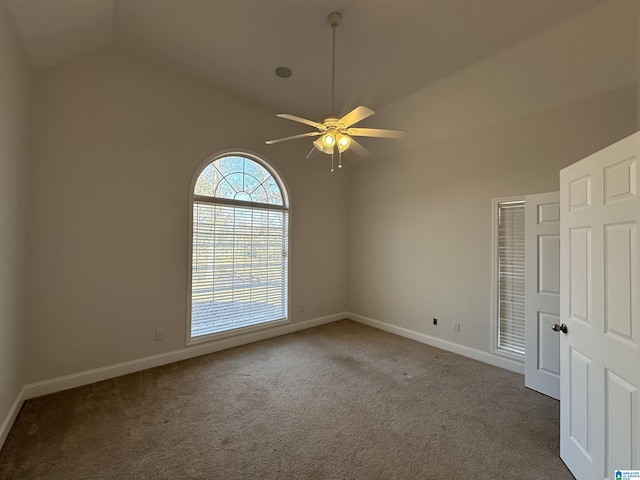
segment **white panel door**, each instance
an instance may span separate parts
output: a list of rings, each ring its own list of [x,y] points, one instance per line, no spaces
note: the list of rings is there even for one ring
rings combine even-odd
[[[559,191],[535,195],[525,196],[525,341],[525,386],[556,399],[560,399],[560,334],[552,330],[552,324],[560,324],[560,208]]]
[[[638,311],[640,265],[638,259],[639,240],[637,231],[640,220],[640,202],[638,195],[637,161],[640,156],[640,133],[637,133],[562,170],[560,174],[561,196],[561,318],[567,329],[566,334],[561,334],[561,457],[578,480],[601,479],[615,479],[615,470],[640,470],[640,325]]]

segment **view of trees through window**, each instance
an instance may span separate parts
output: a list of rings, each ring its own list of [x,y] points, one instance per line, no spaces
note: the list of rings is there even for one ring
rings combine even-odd
[[[191,289],[191,334],[192,338],[287,318],[288,264],[288,209],[280,186],[271,173],[259,162],[243,156],[223,156],[210,163],[199,176],[194,188]]]

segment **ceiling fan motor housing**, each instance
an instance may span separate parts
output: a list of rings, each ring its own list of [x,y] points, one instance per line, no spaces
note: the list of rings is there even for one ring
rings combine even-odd
[[[334,114],[327,114],[329,115],[325,115],[320,118],[319,123],[320,123],[328,127],[331,126],[337,126],[338,122],[339,122],[340,118]]]

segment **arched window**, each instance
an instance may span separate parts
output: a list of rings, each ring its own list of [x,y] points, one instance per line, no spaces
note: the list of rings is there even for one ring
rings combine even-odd
[[[203,341],[211,335],[273,322],[288,321],[288,200],[283,184],[269,166],[259,158],[245,153],[230,153],[214,157],[201,171],[194,182],[192,193],[192,226],[189,325],[188,343]]]

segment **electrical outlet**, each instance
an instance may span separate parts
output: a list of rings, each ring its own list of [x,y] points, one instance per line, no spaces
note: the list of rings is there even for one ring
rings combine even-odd
[[[454,322],[453,327],[454,332],[460,332],[460,323],[455,323]]]
[[[299,312],[302,313],[305,311],[305,307],[304,305],[300,305],[299,308]]]
[[[164,331],[162,330],[156,330],[155,333],[155,339],[156,341],[160,341],[164,340]]]
[[[436,325],[436,327],[438,323],[438,319],[437,318],[433,318],[433,325]]]

